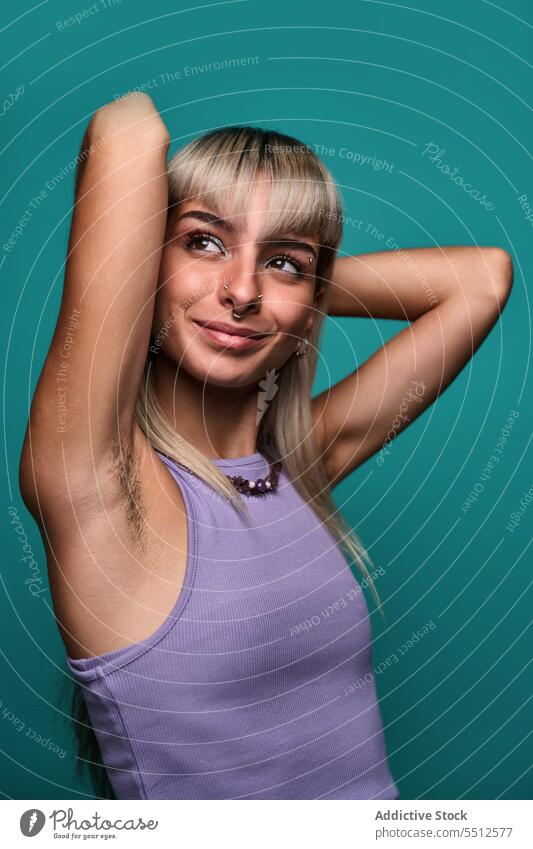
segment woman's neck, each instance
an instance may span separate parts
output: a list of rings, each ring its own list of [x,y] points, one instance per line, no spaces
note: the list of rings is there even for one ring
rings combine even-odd
[[[230,388],[211,384],[197,379],[182,369],[178,371],[175,364],[160,350],[152,365],[151,378],[157,400],[176,431],[209,457],[229,458],[247,456],[256,452],[257,435],[258,389],[255,384],[246,387]]]

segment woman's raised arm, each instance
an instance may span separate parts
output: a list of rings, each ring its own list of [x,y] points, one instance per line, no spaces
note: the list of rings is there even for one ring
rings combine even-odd
[[[56,505],[78,488],[82,494],[101,464],[106,464],[119,438],[126,447],[132,435],[135,408],[147,352],[168,208],[168,184],[165,165],[170,136],[149,95],[133,94],[101,107],[92,117],[84,137],[76,181],[76,198],[68,248],[63,295],[57,326],[34,397],[21,462],[21,490],[29,507],[49,498]]]
[[[382,346],[352,373],[313,399],[313,409],[324,460],[330,482],[333,486],[379,450],[378,464],[384,462],[389,443],[441,394],[469,361],[497,321],[508,299],[513,281],[513,259],[503,248],[454,245],[374,253],[337,260],[333,270],[333,291],[328,306],[331,315],[368,315],[379,318],[404,319],[412,323]]]

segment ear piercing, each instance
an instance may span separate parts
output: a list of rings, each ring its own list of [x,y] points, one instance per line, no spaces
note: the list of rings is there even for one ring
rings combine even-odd
[[[308,353],[309,343],[309,342],[308,338],[303,338],[305,339],[299,341],[297,346],[296,355],[298,357],[304,356]],[[301,345],[301,344],[303,340],[304,346],[302,350]]]

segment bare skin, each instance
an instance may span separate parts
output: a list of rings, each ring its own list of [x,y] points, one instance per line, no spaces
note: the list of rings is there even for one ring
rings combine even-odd
[[[93,116],[83,143],[92,150],[79,174],[62,305],[56,330],[35,395],[21,462],[21,492],[45,539],[51,587],[58,623],[70,657],[99,655],[148,638],[168,616],[181,591],[187,558],[187,517],[181,491],[133,419],[148,344],[172,318],[156,356],[155,383],[158,399],[186,437],[210,457],[236,457],[256,452],[257,381],[271,368],[280,369],[309,331],[321,305],[322,287],[312,274],[319,242],[290,232],[285,238],[306,243],[290,250],[291,260],[280,260],[280,246],[259,238],[266,215],[266,188],[260,182],[250,194],[248,207],[229,221],[236,233],[205,217],[225,215],[192,198],[168,215],[168,191],[165,172],[169,135],[149,96],[134,94],[104,107]],[[411,380],[425,384],[422,401],[412,398],[399,431],[418,416],[455,377],[493,326],[508,296],[512,281],[510,258],[502,249],[451,247],[409,251],[431,284],[435,299],[429,300],[404,259],[391,252],[338,259],[333,270],[329,314],[404,318],[412,323],[360,367],[312,402],[320,448],[331,485],[336,484],[382,446]],[[228,350],[199,327],[202,321],[220,321],[268,335],[248,350]],[[73,340],[69,350],[66,383],[69,417],[64,427],[58,429],[57,380],[69,331]],[[241,323],[234,320],[232,310],[246,311]],[[78,326],[70,331],[74,309]]]

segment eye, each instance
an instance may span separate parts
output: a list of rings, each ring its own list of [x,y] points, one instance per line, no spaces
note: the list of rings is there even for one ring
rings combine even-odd
[[[304,265],[300,261],[288,255],[280,255],[270,259],[267,264],[275,262],[274,269],[291,274],[295,276],[303,276]]]
[[[212,234],[197,232],[195,233],[189,233],[186,238],[186,244],[187,248],[204,253],[221,253],[225,255],[226,251],[223,244],[220,239]]]

